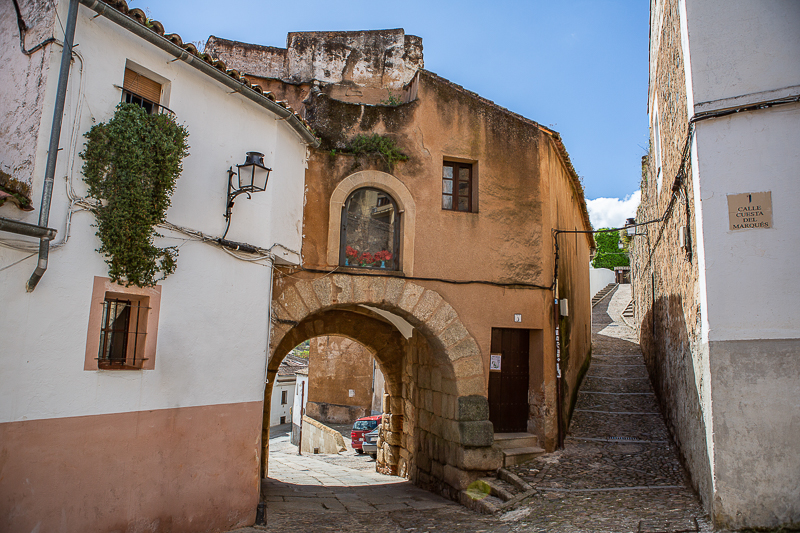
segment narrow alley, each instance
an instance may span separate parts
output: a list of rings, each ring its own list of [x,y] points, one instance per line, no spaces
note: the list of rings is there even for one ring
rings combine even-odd
[[[593,311],[593,360],[581,387],[564,449],[541,456],[525,464],[507,468],[524,483],[525,490],[510,495],[508,503],[494,516],[479,514],[397,479],[370,472],[373,463],[365,456],[296,456],[296,448],[283,441],[289,437],[278,437],[271,447],[270,476],[264,483],[267,505],[267,531],[425,532],[429,531],[669,533],[714,531],[685,475],[660,413],[636,338],[622,315],[631,298],[630,285],[621,285],[596,304]],[[245,528],[236,533],[254,532],[264,528]]]

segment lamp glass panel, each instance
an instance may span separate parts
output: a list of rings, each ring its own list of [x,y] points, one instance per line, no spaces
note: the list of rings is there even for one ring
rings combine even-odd
[[[239,183],[239,188],[240,190],[244,189],[248,190],[252,187],[253,183],[253,171],[254,165],[242,165],[238,167]]]
[[[268,169],[255,165],[253,165],[253,182],[252,180],[253,189],[257,191],[264,191],[266,188],[269,173]]]

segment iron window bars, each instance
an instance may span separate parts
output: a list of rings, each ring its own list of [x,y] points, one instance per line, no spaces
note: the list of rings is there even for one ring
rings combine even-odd
[[[172,110],[139,94],[133,92],[127,89],[123,89],[122,94],[122,101],[126,103],[130,103],[141,106],[149,114],[169,114],[174,116],[175,114]]]
[[[139,369],[145,360],[143,356],[145,343],[147,313],[150,309],[142,301],[134,300],[125,300],[114,298],[106,298],[102,303],[103,307],[98,362],[99,368],[110,369]]]

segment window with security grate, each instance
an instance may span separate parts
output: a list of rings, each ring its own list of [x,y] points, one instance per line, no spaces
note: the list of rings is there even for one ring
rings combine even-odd
[[[110,369],[139,369],[145,360],[144,355],[147,315],[149,309],[144,302],[137,300],[127,300],[108,297],[102,302],[103,308],[101,323],[98,362],[99,368]]]

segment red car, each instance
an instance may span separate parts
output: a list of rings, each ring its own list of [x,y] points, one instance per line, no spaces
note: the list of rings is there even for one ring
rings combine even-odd
[[[363,447],[364,435],[375,428],[381,423],[382,415],[374,415],[357,419],[354,424],[351,433],[352,447],[360,454],[364,454]]]

